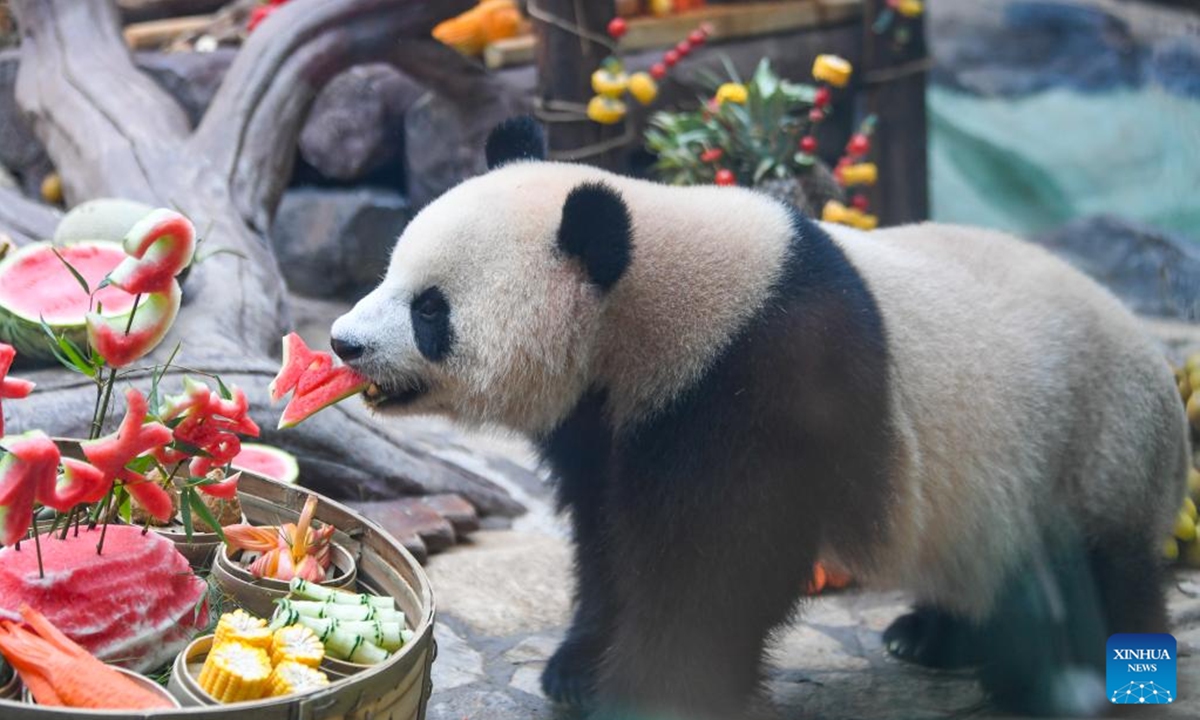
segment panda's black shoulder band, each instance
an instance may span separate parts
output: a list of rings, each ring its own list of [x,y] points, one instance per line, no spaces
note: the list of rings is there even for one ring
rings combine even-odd
[[[622,276],[629,264],[632,252],[632,222],[628,208],[619,193],[613,187],[601,182],[588,182],[575,187],[568,195],[564,203],[557,241],[559,249],[565,254],[580,259],[592,283],[605,290],[611,288]]]

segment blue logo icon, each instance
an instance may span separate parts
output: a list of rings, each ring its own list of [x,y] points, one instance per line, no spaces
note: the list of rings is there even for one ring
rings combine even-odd
[[[1174,702],[1177,696],[1176,654],[1177,646],[1175,638],[1168,634],[1115,634],[1108,639],[1107,648],[1106,686],[1109,700],[1114,704],[1169,704]]]

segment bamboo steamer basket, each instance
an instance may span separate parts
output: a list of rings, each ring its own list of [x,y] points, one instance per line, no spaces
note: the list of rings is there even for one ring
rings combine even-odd
[[[275,600],[283,598],[290,592],[288,583],[272,579],[255,577],[237,561],[230,559],[226,547],[222,544],[212,557],[212,576],[218,587],[250,613],[263,618],[270,618],[275,609]],[[336,589],[353,590],[357,579],[357,569],[354,555],[345,547],[335,541],[332,550],[332,562],[327,580],[319,584]]]
[[[336,501],[321,498],[316,518],[337,528],[333,540],[348,550],[356,561],[358,584],[369,591],[393,596],[414,634],[410,642],[384,662],[340,679],[331,675],[331,685],[315,693],[225,705],[207,705],[131,713],[127,711],[89,711],[72,708],[48,708],[0,698],[0,717],[4,720],[78,720],[86,718],[153,718],[157,720],[302,720],[368,720],[375,717],[393,720],[423,720],[431,688],[430,668],[437,651],[433,636],[434,604],[429,580],[412,555],[374,524]],[[239,484],[239,494],[245,515],[255,525],[295,521],[310,491],[245,472]]]

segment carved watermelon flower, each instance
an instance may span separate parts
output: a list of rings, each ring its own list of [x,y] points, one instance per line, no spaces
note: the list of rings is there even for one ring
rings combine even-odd
[[[180,462],[193,455],[188,472],[194,477],[205,477],[212,468],[223,467],[232,461],[242,449],[240,435],[257,437],[260,431],[257,425],[248,415],[249,406],[245,393],[236,386],[228,390],[228,398],[211,389],[204,383],[185,376],[183,394],[168,397],[159,416],[173,428],[175,448],[161,448],[156,454],[161,463]],[[209,494],[225,497],[234,493],[236,478],[232,477],[220,484],[199,484],[199,489]],[[203,454],[185,451],[184,445]]]
[[[110,484],[100,470],[82,461],[61,458],[57,445],[42,432],[34,430],[20,435],[3,437],[0,442],[7,452],[0,461],[0,545],[11,545],[21,540],[30,529],[35,501],[59,511],[65,512],[81,502],[93,502],[103,496]]]
[[[133,460],[172,441],[172,431],[160,422],[145,423],[149,405],[145,397],[134,388],[126,392],[127,412],[118,430],[112,434],[82,443],[81,447],[88,460],[102,472],[107,484],[119,479],[132,497],[148,512],[161,521],[169,519],[173,513],[171,498],[163,488],[140,473],[126,467]]]
[[[129,313],[108,317],[98,312],[89,313],[86,317],[89,344],[113,367],[124,367],[146,355],[160,343],[174,321],[181,303],[181,291],[176,276],[193,260],[196,242],[194,227],[186,217],[172,210],[158,209],[151,212],[133,226],[123,241],[123,247],[128,256],[109,274],[108,283],[138,297]]]
[[[6,377],[16,354],[15,348],[7,344],[0,343],[0,399],[21,399],[27,397],[32,391],[35,385],[32,381]],[[0,436],[4,436],[4,423],[2,409],[0,407]]]

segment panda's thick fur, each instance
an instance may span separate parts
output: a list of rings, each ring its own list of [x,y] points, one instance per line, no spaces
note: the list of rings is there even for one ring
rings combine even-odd
[[[333,326],[335,350],[375,381],[366,402],[397,414],[442,413],[471,424],[508,426],[532,437],[555,474],[561,503],[573,519],[578,581],[574,625],[542,677],[549,697],[606,712],[662,713],[671,718],[735,718],[751,711],[770,633],[791,617],[817,558],[847,570],[867,586],[905,588],[917,607],[888,628],[884,642],[899,657],[934,666],[977,666],[985,687],[1001,707],[1029,713],[1093,712],[1105,703],[1098,680],[1108,634],[1166,630],[1158,547],[1183,496],[1188,460],[1186,424],[1169,367],[1130,314],[1106,291],[1046,252],[993,231],[928,224],[865,232],[819,224],[754,191],[712,187],[678,188],[627,178],[586,166],[543,162],[537,125],[523,118],[500,126],[489,141],[490,173],[461,184],[421,212],[401,237],[382,285]]]

